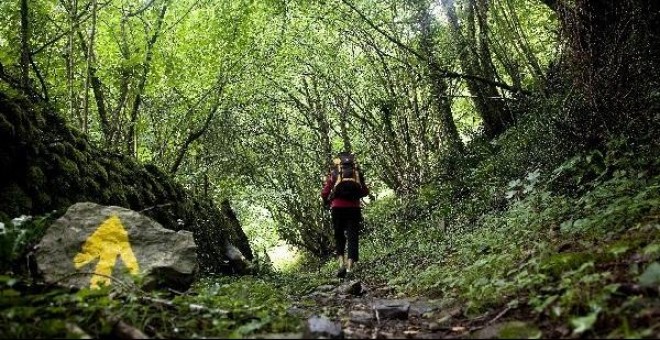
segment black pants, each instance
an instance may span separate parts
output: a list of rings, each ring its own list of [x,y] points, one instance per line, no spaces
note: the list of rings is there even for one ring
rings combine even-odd
[[[359,239],[359,233],[362,221],[361,208],[333,208],[331,212],[336,245],[337,256],[344,256],[346,244],[348,243],[348,258],[356,262],[358,261],[359,257],[358,245]]]

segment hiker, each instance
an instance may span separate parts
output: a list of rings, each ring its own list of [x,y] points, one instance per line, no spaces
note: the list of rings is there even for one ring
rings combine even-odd
[[[342,278],[353,271],[354,264],[359,258],[358,245],[360,228],[362,221],[361,204],[360,199],[369,195],[369,190],[365,183],[364,176],[355,162],[355,156],[349,152],[340,152],[333,161],[333,165],[322,189],[321,196],[325,205],[330,207],[336,245],[336,250],[339,263],[338,277]],[[348,249],[348,256],[344,257],[346,244]]]

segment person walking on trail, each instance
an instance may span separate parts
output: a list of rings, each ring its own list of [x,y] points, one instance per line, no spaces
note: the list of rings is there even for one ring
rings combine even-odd
[[[333,161],[333,165],[328,175],[321,193],[324,204],[330,207],[335,240],[336,252],[339,263],[338,277],[343,278],[348,274],[352,273],[354,264],[359,258],[359,233],[362,220],[361,204],[360,199],[370,194],[363,175],[358,166],[352,153],[348,152],[340,152]],[[344,256],[346,245],[348,249],[348,256]]]

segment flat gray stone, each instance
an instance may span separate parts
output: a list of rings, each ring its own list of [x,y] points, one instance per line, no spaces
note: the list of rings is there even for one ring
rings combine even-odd
[[[423,316],[426,314],[437,311],[442,308],[441,307],[440,303],[436,301],[429,301],[424,300],[420,301],[416,301],[411,303],[410,310],[411,315],[419,316]]]
[[[192,282],[198,269],[196,247],[192,233],[188,231],[175,231],[163,228],[160,224],[137,212],[119,207],[98,205],[93,203],[77,203],[69,208],[65,214],[51,225],[36,248],[36,263],[46,282],[81,287],[89,287],[96,288],[102,285],[114,285],[124,283],[140,282],[145,289],[170,287],[179,290],[186,290]]]
[[[410,303],[405,300],[379,300],[374,303],[373,309],[378,320],[393,320],[395,319],[404,320],[408,319],[409,315],[410,307]]]
[[[372,324],[373,322],[374,317],[372,312],[362,311],[350,311],[349,316],[349,320],[354,323],[359,324],[367,325],[368,326]]]
[[[337,323],[333,322],[327,318],[323,316],[313,316],[306,321],[303,338],[310,339],[344,339],[344,334],[341,325]]]

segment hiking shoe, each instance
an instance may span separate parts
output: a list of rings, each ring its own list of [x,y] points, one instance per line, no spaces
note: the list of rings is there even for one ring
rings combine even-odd
[[[346,268],[343,267],[339,269],[336,275],[339,278],[344,278],[346,276],[347,272]]]

